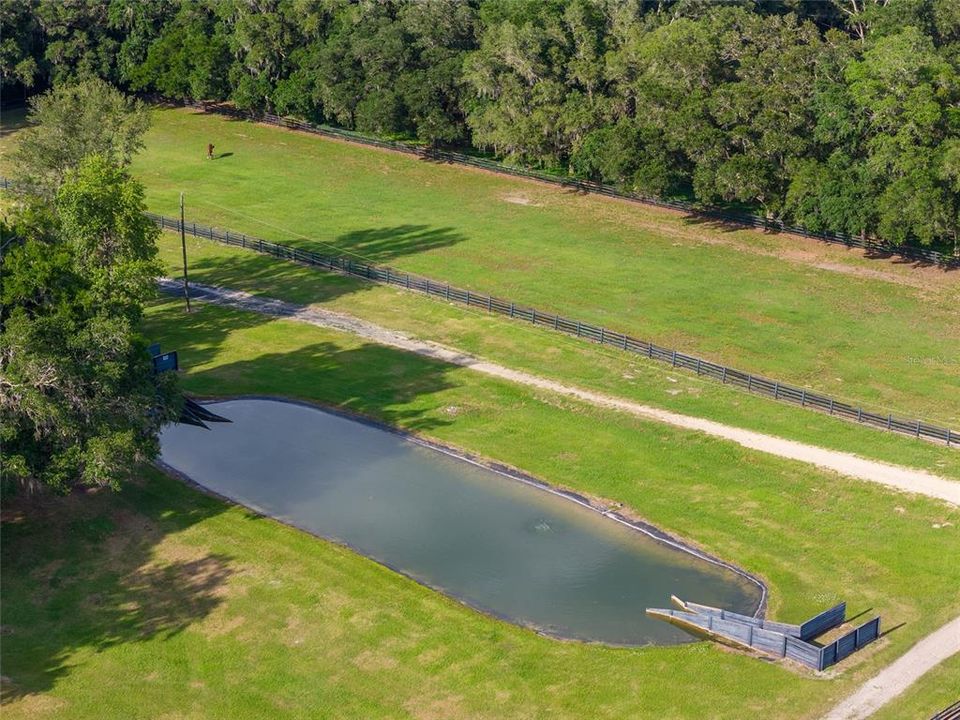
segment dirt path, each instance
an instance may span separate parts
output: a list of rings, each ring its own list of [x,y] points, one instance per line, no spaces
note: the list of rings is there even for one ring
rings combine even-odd
[[[960,482],[949,480],[918,469],[911,469],[735,427],[654,407],[572,386],[489,362],[431,342],[411,338],[403,334],[345,314],[254,296],[245,292],[193,283],[191,296],[200,300],[279,317],[287,317],[318,326],[350,333],[374,342],[390,346],[520,384],[553,392],[601,407],[614,409],[640,417],[730,440],[746,447],[782,457],[805,462],[852,477],[943,500],[960,506]],[[182,286],[176,281],[164,279],[159,282],[164,291],[174,294],[182,293]]]
[[[925,673],[941,662],[960,651],[960,616],[921,640],[898,659],[864,684],[853,694],[832,709],[822,720],[863,720],[902,693]]]

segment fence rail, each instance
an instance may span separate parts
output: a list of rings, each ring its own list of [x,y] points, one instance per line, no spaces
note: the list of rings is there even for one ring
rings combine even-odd
[[[188,221],[184,232],[194,236],[249,249],[279,258],[404,288],[524,321],[543,327],[667,363],[751,392],[819,411],[869,426],[951,445],[960,443],[960,432],[916,419],[903,419],[890,414],[876,413],[815,392],[715,363],[599,326],[545,312],[486,294],[466,290],[389,267],[358,262],[346,257],[326,255]],[[180,220],[148,212],[147,216],[164,229],[180,231]],[[0,189],[13,189],[13,183],[0,176]]]
[[[878,428],[953,445],[960,442],[959,432],[919,420],[898,418],[890,414],[878,414],[815,392],[725,366],[646,341],[603,327],[545,312],[486,294],[463,289],[389,267],[359,262],[346,257],[326,255],[188,221],[184,231],[190,235],[252,250],[276,257],[377,282],[404,288],[505,316],[667,363],[751,392]],[[180,223],[178,219],[147,213],[161,228],[179,231]]]
[[[729,211],[679,200],[669,200],[622,190],[610,185],[580,179],[560,177],[531,169],[517,167],[493,160],[452,151],[421,147],[406,143],[379,139],[342,129],[310,123],[269,113],[255,113],[220,104],[198,103],[185,103],[186,106],[217,114],[265,123],[356,143],[411,154],[428,160],[471,166],[503,174],[526,178],[592,193],[670,209],[679,210],[720,221],[778,232],[786,232],[833,244],[862,249],[880,255],[896,255],[914,262],[937,265],[948,268],[960,268],[960,256],[907,245],[897,245],[878,239],[857,237],[842,233],[818,232],[757,215]]]

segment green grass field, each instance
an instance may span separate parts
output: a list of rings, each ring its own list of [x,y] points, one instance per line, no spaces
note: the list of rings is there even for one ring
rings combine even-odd
[[[181,352],[185,388],[198,395],[267,394],[305,399],[360,413],[524,470],[554,484],[602,498],[761,576],[770,584],[770,616],[792,622],[843,598],[853,614],[882,614],[889,635],[820,678],[701,643],[677,648],[618,649],[550,640],[477,613],[346,550],[223,503],[150,469],[119,493],[89,492],[31,508],[23,498],[5,504],[2,531],[4,717],[14,718],[224,717],[489,718],[813,718],[958,611],[960,510],[741,448],[735,444],[596,408],[318,328],[205,305],[186,316],[177,301],[162,300],[148,314],[149,337]],[[705,224],[675,214],[188,111],[162,110],[133,169],[146,184],[151,210],[173,214],[179,189],[187,191],[189,218],[265,237],[346,252],[596,322],[756,372],[955,426],[960,423],[960,318],[956,305],[960,276],[929,268],[911,268],[793,239]],[[666,408],[960,478],[960,453],[750,395],[628,355],[426,298],[191,239],[192,278],[340,310],[515,367]],[[928,715],[949,702],[941,687],[956,684],[956,661],[939,667],[877,718]],[[179,266],[179,242],[168,234],[160,242],[170,272]],[[15,143],[18,114],[4,113],[3,154]],[[221,157],[204,161],[205,143],[213,141]]]
[[[147,185],[150,209],[174,215],[180,190],[186,192],[189,218],[262,236],[359,256],[621,330],[704,357],[868,405],[957,427],[960,422],[960,315],[957,308],[960,273],[902,267],[888,260],[867,261],[853,252],[800,240],[719,226],[654,208],[578,194],[551,186],[422,161],[412,157],[184,110],[159,110],[133,172]],[[205,160],[207,142],[217,145],[218,160]]]
[[[854,613],[881,613],[891,634],[839,667],[835,677],[820,678],[702,644],[673,648],[627,650],[552,641],[481,615],[342,549],[226,505],[151,471],[119,493],[67,498],[35,515],[7,506],[3,534],[5,717],[125,718],[139,715],[237,718],[279,713],[295,717],[619,717],[811,718],[960,610],[960,567],[954,562],[960,512],[941,503],[902,495],[740,448],[732,444],[609,412],[317,328],[204,305],[188,317],[174,300],[154,306],[149,315],[150,336],[181,350],[187,389],[198,394],[261,393],[304,398],[365,414],[523,469],[556,484],[624,504],[636,514],[764,577],[770,583],[772,616],[793,621],[844,596]]]
[[[137,157],[133,170],[147,185],[150,208],[173,214],[180,189],[186,192],[191,218],[276,239],[329,242],[338,250],[619,329],[716,360],[874,405],[957,423],[960,419],[960,315],[956,305],[960,276],[926,272],[923,288],[791,262],[723,244],[723,238],[733,234],[732,242],[763,247],[778,242],[755,232],[737,232],[693,222],[665,212],[486,173],[428,163],[415,158],[187,111],[156,111],[146,150]],[[226,155],[210,163],[202,153],[208,140]],[[865,270],[863,262],[842,267]]]
[[[311,304],[347,313],[424,338],[428,338],[515,368],[668,409],[899,464],[917,467],[960,480],[960,452],[938,445],[866,427],[746,393],[657,363],[514,321],[396,289],[316,270],[200,239],[188,238],[191,278],[196,281],[227,286],[303,304]],[[182,263],[179,237],[171,232],[160,237],[161,254],[170,275],[180,275]]]

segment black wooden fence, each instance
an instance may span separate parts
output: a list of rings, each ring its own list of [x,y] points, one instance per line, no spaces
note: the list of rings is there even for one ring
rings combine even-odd
[[[915,419],[903,419],[890,414],[875,413],[824,395],[715,363],[599,326],[526,307],[486,294],[461,289],[423,277],[403,272],[390,267],[358,262],[347,257],[326,255],[191,222],[184,227],[188,234],[329,270],[340,272],[372,281],[398,286],[528,322],[670,364],[773,399],[791,403],[870,426],[952,445],[960,442],[960,432]],[[148,216],[162,228],[180,231],[179,220],[147,212]],[[0,188],[13,189],[13,182],[0,177]]]
[[[960,268],[960,256],[948,254],[929,249],[905,245],[897,245],[877,239],[862,238],[841,233],[814,232],[800,226],[789,225],[777,220],[751,214],[734,212],[678,200],[668,200],[621,190],[613,186],[579,179],[561,177],[530,169],[513,166],[494,160],[451,151],[423,147],[401,142],[384,140],[337,128],[309,123],[268,113],[253,113],[222,104],[188,103],[187,106],[208,112],[257,121],[357,143],[411,154],[432,161],[467,165],[499,173],[532,179],[578,190],[686,212],[723,222],[780,232],[792,233],[829,243],[864,249],[869,253],[885,256],[896,255],[917,263],[938,265],[949,268]]]
[[[931,717],[930,720],[960,720],[960,698],[958,700]],[[958,693],[960,693],[960,689],[958,689]]]
[[[918,420],[907,420],[888,414],[878,414],[824,395],[715,363],[602,327],[524,306],[486,294],[463,289],[391,268],[356,261],[347,257],[326,255],[229,231],[187,222],[184,230],[191,235],[253,250],[276,257],[347,274],[372,281],[401,287],[531,323],[670,364],[773,399],[788,402],[874,427],[945,443],[949,446],[960,442],[959,432]],[[179,220],[150,213],[146,214],[163,228],[180,231]]]

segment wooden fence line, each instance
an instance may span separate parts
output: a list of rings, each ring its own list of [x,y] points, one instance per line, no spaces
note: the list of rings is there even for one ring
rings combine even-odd
[[[530,169],[511,166],[501,162],[457,152],[416,146],[408,143],[378,139],[343,129],[310,123],[269,113],[255,113],[220,104],[188,102],[182,104],[206,112],[255,121],[418,156],[427,160],[465,165],[513,176],[526,178],[587,192],[675,210],[680,210],[720,221],[779,232],[792,233],[824,242],[858,248],[881,255],[896,255],[912,261],[937,265],[947,268],[960,268],[960,257],[928,249],[890,243],[882,240],[857,237],[842,233],[813,231],[757,215],[728,211],[679,200],[669,200],[622,190],[607,184],[572,178],[564,178]]]
[[[839,662],[867,644],[880,637],[880,618],[876,617],[851,630],[827,645],[819,646],[809,642],[810,638],[800,638],[789,632],[790,624],[764,623],[735,613],[721,612],[705,612],[671,609],[647,608],[648,616],[664,620],[693,634],[761,651],[774,657],[787,658],[816,670],[821,671]],[[769,625],[780,625],[788,630],[771,629]],[[842,616],[830,627],[835,627],[843,622]]]
[[[474,292],[389,267],[359,262],[348,257],[327,255],[187,221],[184,231],[190,235],[252,250],[279,258],[350,275],[371,281],[401,287],[523,321],[660,361],[755,393],[877,428],[953,445],[960,442],[959,432],[917,419],[903,419],[890,414],[878,414],[824,395],[715,363],[599,326],[545,312],[486,294]],[[180,231],[180,220],[151,213],[146,214],[163,229]]]

